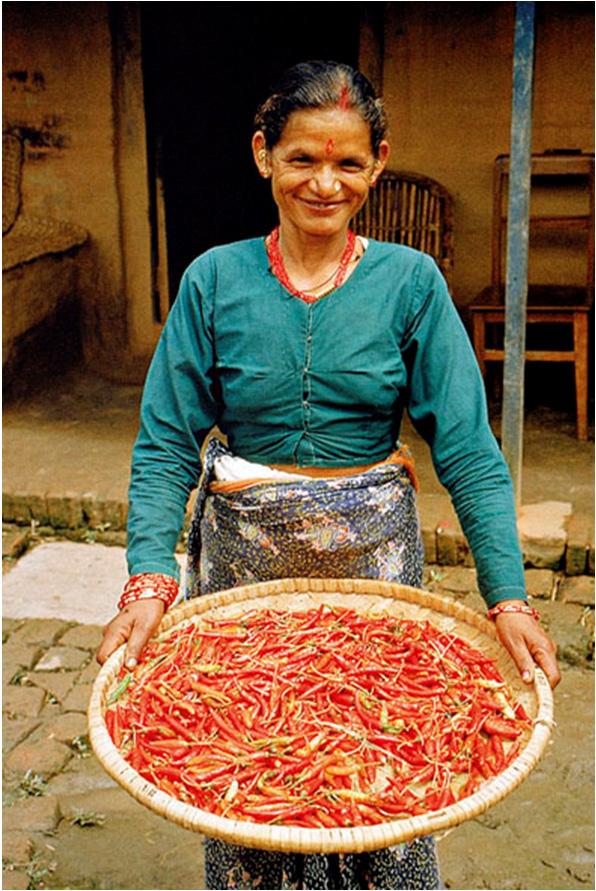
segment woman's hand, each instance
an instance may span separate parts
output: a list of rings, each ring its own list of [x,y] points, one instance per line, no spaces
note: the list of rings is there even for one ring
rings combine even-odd
[[[134,668],[147,642],[159,625],[165,611],[165,604],[159,598],[148,598],[126,605],[104,628],[103,639],[96,656],[98,663],[103,664],[107,659],[119,646],[128,641],[124,658],[124,664],[129,668]]]
[[[556,645],[532,616],[522,613],[503,613],[496,616],[495,623],[499,638],[512,657],[525,683],[531,683],[534,677],[534,669],[537,664],[544,672],[550,684],[553,688],[560,682],[560,674],[556,657]]]

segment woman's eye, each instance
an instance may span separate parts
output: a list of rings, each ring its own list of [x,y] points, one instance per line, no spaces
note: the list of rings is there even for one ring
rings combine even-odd
[[[363,169],[363,165],[359,162],[351,159],[348,159],[341,162],[341,168],[349,172],[358,172]]]
[[[290,159],[290,163],[297,165],[306,166],[312,164],[311,159],[307,156],[301,155],[299,156],[295,156]]]

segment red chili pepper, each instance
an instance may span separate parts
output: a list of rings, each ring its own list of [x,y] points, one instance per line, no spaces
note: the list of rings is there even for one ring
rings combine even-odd
[[[154,766],[153,770],[157,775],[169,778],[175,780],[180,780],[180,771],[176,768],[170,767],[165,765]]]
[[[163,754],[174,760],[181,757],[189,755],[189,747],[180,744],[180,740],[164,739],[158,742],[144,742],[143,747],[149,754],[153,752]]]
[[[244,737],[224,720],[215,709],[210,709],[209,713],[212,720],[223,733],[226,738],[234,740],[240,743],[244,743]]]
[[[526,722],[531,723],[531,720],[524,708],[522,704],[519,702],[514,704],[513,709],[516,715],[516,717]]]
[[[114,736],[114,731],[113,733],[115,714],[115,709],[108,709],[104,714],[104,719],[106,724],[106,728],[108,732],[113,739]]]
[[[495,734],[510,739],[516,739],[521,734],[521,730],[512,723],[504,719],[499,718],[492,716],[490,716],[483,722],[482,727],[485,732],[489,734]]]
[[[458,774],[459,797],[472,792],[482,780],[504,768],[516,755],[530,720],[512,701],[516,719],[501,718],[499,704],[483,680],[501,680],[493,663],[466,643],[432,625],[323,606],[301,613],[252,610],[240,619],[204,620],[177,629],[167,639],[151,642],[118,706],[106,712],[106,725],[124,755],[143,776],[176,797],[232,818],[315,827],[372,824],[396,815],[414,814],[450,805],[456,798],[449,778]],[[381,764],[386,785],[382,797],[372,793]],[[425,787],[422,798],[408,792],[408,786]]]
[[[475,768],[470,771],[467,781],[461,789],[459,795],[459,800],[474,793],[479,788],[484,778]]]
[[[418,766],[426,766],[428,763],[428,758],[421,752],[410,745],[403,745],[399,747],[399,756],[410,764]]]
[[[518,738],[508,750],[505,755],[504,766],[505,767],[509,766],[515,759],[518,756],[521,749],[521,743]]]
[[[475,741],[475,748],[474,763],[477,768],[485,779],[490,779],[493,775],[493,771],[490,766],[488,761],[487,754],[488,754],[486,744],[482,738],[478,736]]]
[[[307,797],[311,797],[321,786],[324,780],[324,769],[320,767],[308,781],[302,781],[302,789]]]
[[[120,747],[123,742],[123,731],[121,717],[121,709],[117,706],[109,711],[105,714],[110,715],[110,725],[108,728],[109,732],[116,747]]]

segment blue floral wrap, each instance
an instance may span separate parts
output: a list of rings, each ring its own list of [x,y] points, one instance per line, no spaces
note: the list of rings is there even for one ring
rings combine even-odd
[[[338,477],[308,478],[297,481],[262,481],[236,491],[209,493],[214,479],[213,466],[216,458],[231,453],[219,440],[211,438],[205,452],[204,467],[189,535],[186,598],[236,586],[288,577],[332,577],[379,578],[419,587],[422,579],[423,555],[414,487],[407,466],[395,463],[382,464],[362,473]]]

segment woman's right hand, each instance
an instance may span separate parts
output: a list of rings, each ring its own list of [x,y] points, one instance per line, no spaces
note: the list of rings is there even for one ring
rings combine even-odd
[[[104,627],[103,639],[96,655],[97,660],[101,665],[121,645],[127,642],[124,659],[125,667],[134,668],[147,642],[159,625],[165,611],[165,606],[162,600],[155,598],[147,598],[127,605]]]

